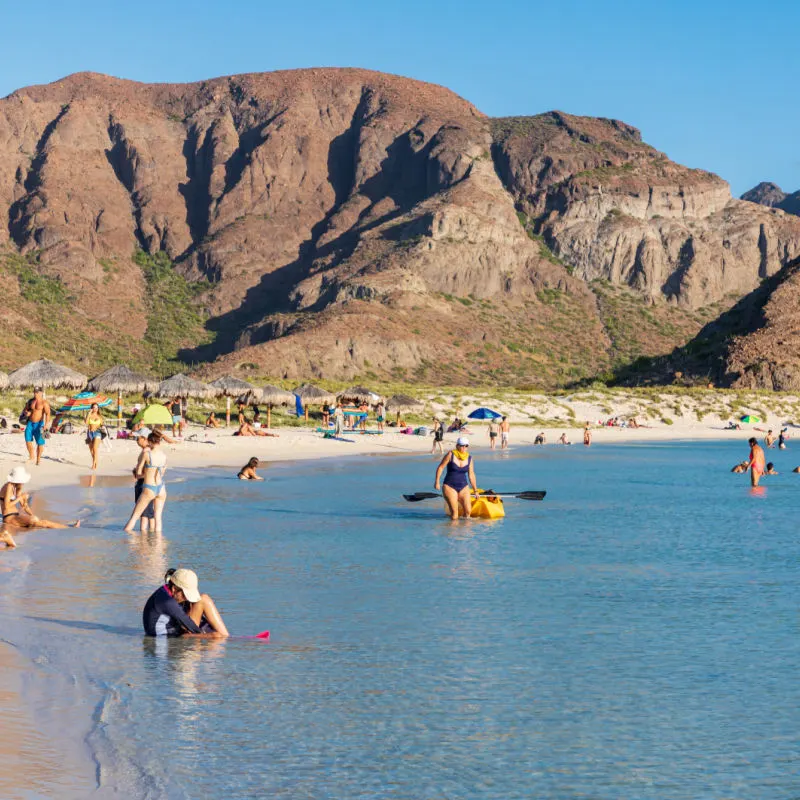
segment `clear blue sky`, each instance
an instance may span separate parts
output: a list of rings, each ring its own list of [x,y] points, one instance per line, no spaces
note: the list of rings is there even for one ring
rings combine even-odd
[[[637,0],[481,0],[406,0],[402,2],[339,0],[209,2],[205,0],[139,0],[133,4],[110,0],[43,0],[35,4],[4,3],[0,20],[0,97],[24,85],[53,81],[75,71],[90,70],[143,81],[191,81],[233,73],[316,66],[360,66],[445,84],[490,115],[522,115],[557,109],[576,114],[616,117],[641,128],[644,139],[680,163],[715,171],[730,182],[736,195],[762,180],[773,180],[786,191],[800,189],[800,105],[798,101],[800,1],[768,0],[760,4],[744,0]]]

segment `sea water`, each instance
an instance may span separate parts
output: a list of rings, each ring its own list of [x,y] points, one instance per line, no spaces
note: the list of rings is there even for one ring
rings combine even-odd
[[[57,498],[83,509],[88,525],[83,530],[33,534],[16,553],[2,553],[0,634],[31,661],[25,693],[44,730],[87,764],[84,785],[30,785],[27,797],[226,798],[465,798],[600,798],[607,799],[800,798],[800,549],[797,522],[800,475],[791,475],[791,450],[774,455],[781,475],[768,478],[759,494],[729,469],[748,452],[742,443],[686,443],[476,451],[478,483],[499,490],[547,489],[545,502],[507,500],[505,520],[449,522],[438,499],[408,504],[401,493],[432,489],[435,462],[428,457],[370,457],[266,466],[264,483],[239,483],[229,471],[170,472],[164,536],[121,533],[132,499],[132,488],[70,488]],[[169,566],[194,568],[236,635],[272,630],[271,642],[146,639],[141,634],[141,609]]]

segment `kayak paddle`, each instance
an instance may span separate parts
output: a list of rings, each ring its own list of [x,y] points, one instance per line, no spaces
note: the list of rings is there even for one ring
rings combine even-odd
[[[514,497],[518,499],[540,501],[544,499],[547,491],[498,492],[485,491],[480,495],[472,495],[476,496]],[[417,493],[403,495],[404,499],[410,502],[418,502],[424,500],[443,497],[440,493],[430,492],[415,492]]]

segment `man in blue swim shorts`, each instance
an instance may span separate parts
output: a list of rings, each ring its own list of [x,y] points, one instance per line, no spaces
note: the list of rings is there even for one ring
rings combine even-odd
[[[51,411],[48,401],[44,398],[42,388],[36,387],[34,391],[34,397],[27,402],[25,409],[27,420],[25,431],[25,440],[30,462],[34,461],[38,466],[44,451],[45,441],[45,433],[50,421]]]

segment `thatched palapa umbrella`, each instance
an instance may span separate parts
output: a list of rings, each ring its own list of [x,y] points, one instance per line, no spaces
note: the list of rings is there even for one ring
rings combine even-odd
[[[259,389],[261,403],[267,404],[267,428],[271,428],[271,411],[273,406],[282,405],[290,405],[295,403],[295,396],[293,393],[273,385],[267,385]]]
[[[375,404],[379,402],[383,397],[365,387],[361,386],[354,386],[339,393],[337,400],[346,403],[364,403]]]
[[[62,388],[79,389],[84,387],[87,382],[87,377],[67,367],[55,363],[47,359],[42,359],[30,363],[10,373],[8,377],[9,387],[14,388],[30,388],[34,387],[51,388]]]
[[[179,373],[168,378],[160,383],[155,391],[155,395],[160,398],[170,398],[174,397],[189,398],[208,398],[216,396],[217,392],[213,387]]]
[[[230,423],[230,414],[231,398],[253,390],[255,387],[247,381],[231,376],[223,376],[208,384],[217,390],[217,396],[224,396],[226,399],[226,428]]]
[[[424,407],[424,403],[408,395],[402,394],[397,394],[389,398],[386,403],[387,409],[400,411],[401,410],[417,410]]]
[[[140,393],[157,388],[158,380],[144,376],[133,371],[125,365],[118,365],[108,369],[91,379],[88,385],[90,389],[96,392],[110,393],[117,392],[118,418],[118,426],[122,421],[122,393]]]
[[[305,419],[308,420],[308,406],[313,405],[336,404],[336,395],[311,384],[304,384],[293,390],[294,395],[299,397],[304,410]]]

